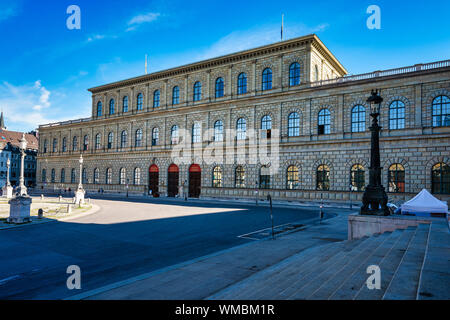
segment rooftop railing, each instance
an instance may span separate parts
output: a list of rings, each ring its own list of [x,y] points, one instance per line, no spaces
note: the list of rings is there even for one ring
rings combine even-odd
[[[385,76],[389,76],[421,71],[426,70],[435,69],[439,68],[450,67],[450,60],[443,60],[441,61],[433,62],[425,64],[417,64],[413,66],[410,66],[373,72],[355,75],[351,75],[332,79],[322,80],[311,82],[310,87],[318,87],[326,85],[344,83],[355,81],[378,78]],[[73,124],[92,121],[94,119],[90,117],[89,118],[85,118],[54,123],[46,124],[38,126],[41,128],[47,128],[57,126]]]
[[[368,73],[346,76],[332,79],[322,80],[316,81],[311,83],[311,87],[315,87],[332,84],[336,84],[349,82],[354,81],[370,79],[386,76],[396,75],[403,74],[425,70],[441,68],[450,66],[450,60],[445,60],[424,64],[417,64],[413,66],[404,67],[380,71],[376,71]]]

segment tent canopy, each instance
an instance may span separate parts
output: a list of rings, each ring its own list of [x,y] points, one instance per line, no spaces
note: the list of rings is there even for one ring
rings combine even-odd
[[[408,212],[415,213],[442,213],[446,214],[448,211],[448,207],[447,203],[436,198],[425,189],[424,189],[413,198],[402,205],[401,208],[402,213]]]

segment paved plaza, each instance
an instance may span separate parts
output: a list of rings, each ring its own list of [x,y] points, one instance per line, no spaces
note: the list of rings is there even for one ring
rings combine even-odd
[[[29,225],[0,231],[0,299],[63,299],[158,270],[226,250],[238,246],[256,242],[253,238],[261,239],[270,232],[266,228],[271,226],[268,204],[233,203],[205,201],[191,201],[155,199],[149,200],[119,198],[112,200],[94,199],[93,203],[101,208],[95,213],[69,220],[37,225]],[[274,225],[300,226],[317,223],[319,211],[318,207],[302,208],[287,205],[274,208]],[[81,290],[68,290],[66,286],[67,277],[66,270],[69,265],[78,265],[81,269]],[[299,250],[296,246],[289,246],[284,250],[273,252],[267,251],[264,256],[271,256],[270,265]],[[339,212],[345,212],[350,210],[326,208],[326,217],[333,217]],[[222,269],[227,265],[219,265],[216,269]],[[345,239],[345,232],[338,238]]]

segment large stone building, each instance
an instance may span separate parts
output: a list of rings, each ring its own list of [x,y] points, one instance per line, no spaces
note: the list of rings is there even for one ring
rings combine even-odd
[[[75,188],[78,182],[80,152],[84,159],[83,177],[86,189],[94,191],[102,189],[108,192],[158,193],[162,196],[175,196],[187,191],[192,196],[243,198],[264,197],[268,194],[277,199],[346,201],[359,198],[368,180],[370,145],[370,110],[366,100],[372,89],[380,89],[382,98],[380,121],[383,127],[380,140],[383,171],[382,182],[392,200],[408,199],[425,187],[442,199],[450,199],[450,60],[358,75],[348,76],[344,67],[315,35],[306,36],[89,89],[92,94],[92,116],[88,118],[39,126],[40,144],[38,161],[39,183],[44,188]],[[260,161],[206,163],[197,157],[187,163],[179,164],[172,158],[172,152],[181,141],[188,142],[194,153],[224,140],[227,128],[237,131],[231,142],[222,148],[225,155],[244,150],[254,159],[248,132],[255,128],[260,136],[279,143],[279,150],[275,152],[279,163],[277,170],[268,170],[271,164]],[[180,138],[181,129],[186,129],[192,136]]]

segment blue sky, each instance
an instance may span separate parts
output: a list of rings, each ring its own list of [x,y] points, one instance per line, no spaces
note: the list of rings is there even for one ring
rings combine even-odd
[[[446,59],[450,59],[450,1],[380,1],[376,0],[332,1],[250,1],[202,1],[80,0],[0,0],[0,35],[3,43],[0,53],[0,107],[5,113],[8,130],[31,131],[43,123],[89,117],[91,109],[91,96],[87,88],[144,74],[144,56],[148,53],[150,72],[161,70],[274,42],[280,40],[281,13],[284,13],[285,39],[315,32],[351,74],[355,74]],[[74,4],[81,8],[81,30],[68,30],[66,26],[67,7]],[[381,8],[381,30],[370,30],[366,27],[367,7],[374,4]]]

